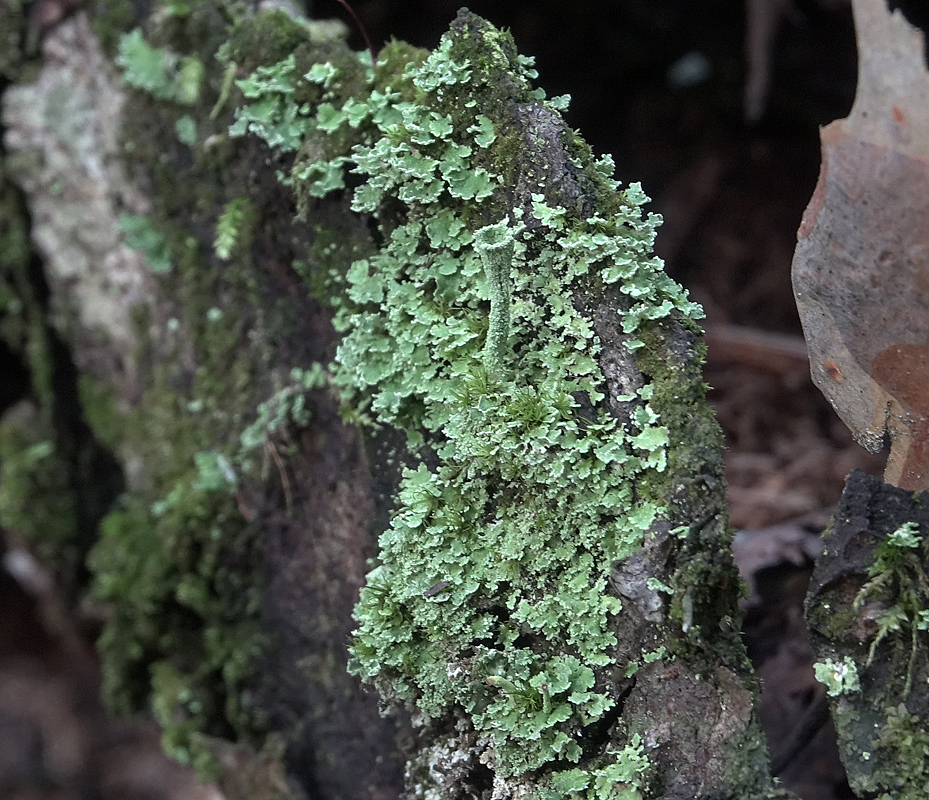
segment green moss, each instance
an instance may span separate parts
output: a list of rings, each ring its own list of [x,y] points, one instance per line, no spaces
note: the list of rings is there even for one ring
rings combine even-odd
[[[888,709],[886,722],[881,728],[873,743],[874,747],[871,757],[885,764],[885,768],[874,775],[874,787],[867,786],[856,787],[857,790],[872,791],[878,787],[885,790],[875,800],[921,800],[929,790],[929,735],[919,718],[908,712],[904,704]]]
[[[276,9],[259,15],[239,20],[231,31],[224,57],[237,64],[247,73],[253,72],[257,67],[278,63],[290,56],[300,47],[306,45],[311,39],[311,29],[302,21],[295,19],[282,10]]]
[[[849,767],[849,782],[856,796],[867,797],[877,800],[921,800],[929,790],[929,736],[919,718],[908,711],[905,704],[894,705],[891,701],[883,712],[879,709],[860,706],[862,714],[854,712],[850,703],[840,696],[832,708],[843,751],[843,759]]]
[[[721,760],[725,767],[724,783],[728,786],[737,787],[745,787],[740,794],[735,794],[734,797],[764,797],[781,798],[781,800],[793,799],[794,795],[771,790],[771,785],[766,779],[769,769],[769,756],[765,735],[757,718],[753,718],[749,725],[739,734],[731,737],[720,745],[723,752]]]
[[[5,79],[11,81],[16,79],[19,73],[20,67],[25,55],[22,49],[22,44],[26,27],[24,12],[24,4],[18,0],[3,0],[0,4],[0,80]]]
[[[89,10],[93,30],[107,54],[115,54],[122,36],[130,31],[137,23],[136,11],[131,0],[94,0]]]
[[[929,537],[921,540],[918,534],[919,525],[914,522],[906,522],[884,538],[875,550],[873,563],[868,569],[868,580],[862,587],[855,599],[852,607],[857,611],[868,602],[878,598],[888,605],[875,620],[877,628],[870,647],[866,667],[872,663],[877,647],[889,635],[903,632],[907,627],[910,640],[910,653],[903,696],[904,700],[909,696],[918,649],[918,631],[929,629],[929,583],[923,563],[929,549]]]
[[[117,452],[125,436],[125,428],[123,415],[120,411],[116,394],[112,388],[100,381],[94,379],[85,373],[80,375],[78,379],[79,402],[83,416],[90,428],[95,431],[101,443],[111,452]]]
[[[22,537],[54,575],[59,586],[68,595],[75,589],[82,570],[85,546],[79,540],[78,524],[79,506],[74,486],[75,462],[69,455],[67,438],[55,428],[53,417],[56,404],[50,336],[45,320],[45,314],[31,275],[33,257],[23,197],[5,178],[3,163],[0,159],[0,339],[21,359],[29,374],[32,401],[19,404],[0,420],[0,524]]]
[[[105,394],[83,383],[81,395],[90,425],[112,431],[116,419],[120,454],[128,461],[133,491],[102,523],[100,538],[90,555],[93,594],[112,611],[98,645],[102,655],[105,697],[112,708],[126,713],[149,707],[163,727],[166,749],[180,761],[214,769],[209,737],[230,735],[258,744],[263,723],[242,699],[257,682],[253,664],[262,643],[257,623],[261,588],[253,568],[259,556],[259,542],[235,499],[239,471],[231,466],[238,447],[236,433],[256,401],[250,382],[252,354],[242,347],[242,329],[234,314],[210,315],[203,305],[216,301],[213,274],[180,261],[176,282],[203,300],[189,303],[191,317],[182,321],[201,366],[195,377],[178,374],[175,364],[156,368],[150,384],[129,413],[111,406]],[[190,387],[179,393],[178,381]]]
[[[24,403],[0,419],[0,525],[23,537],[28,542],[42,562],[52,569],[67,591],[73,588],[75,576],[82,566],[83,553],[78,544],[77,503],[68,466],[55,447],[58,437],[48,415],[33,405]]]
[[[124,241],[127,246],[144,254],[150,268],[155,272],[170,272],[172,265],[172,256],[170,247],[164,235],[154,227],[148,217],[125,214],[121,216],[119,225],[125,236]]]
[[[692,345],[669,342],[671,328],[693,335],[699,312],[651,253],[658,217],[641,213],[647,198],[636,184],[619,191],[609,158],[600,159],[565,125],[562,138],[580,186],[575,197],[549,181],[544,160],[526,156],[525,126],[514,109],[531,104],[556,126],[563,100],[546,101],[509,37],[470,17],[430,55],[398,43],[387,45],[375,70],[300,20],[277,11],[233,21],[229,42],[217,53],[190,35],[192,21],[172,21],[207,69],[184,143],[176,138],[177,98],[150,99],[152,115],[128,122],[127,154],[160,199],[152,218],[190,223],[159,226],[175,263],[161,290],[184,299],[174,324],[202,368],[190,375],[177,364],[159,371],[126,424],[126,445],[146,468],[125,506],[110,517],[94,557],[98,593],[115,607],[103,641],[109,697],[129,709],[149,702],[166,726],[166,741],[179,757],[195,761],[205,733],[255,730],[239,699],[250,678],[256,588],[242,586],[236,558],[258,546],[231,493],[249,474],[251,452],[275,424],[300,425],[305,391],[322,383],[322,372],[295,376],[292,384],[255,385],[255,373],[275,372],[247,342],[251,330],[284,342],[294,320],[263,293],[251,247],[221,234],[230,219],[216,213],[246,196],[255,210],[253,236],[277,247],[291,235],[271,215],[293,212],[254,177],[273,164],[314,233],[311,247],[295,256],[293,268],[314,296],[327,295],[343,338],[330,374],[351,420],[396,427],[405,434],[404,471],[394,515],[358,606],[353,670],[378,686],[388,703],[412,703],[429,718],[465,717],[490,750],[482,756],[501,777],[550,771],[553,796],[637,798],[650,792],[648,755],[632,733],[594,758],[584,751],[588,725],[603,721],[617,701],[612,673],[617,645],[613,619],[623,605],[609,588],[610,566],[638,551],[656,521],[687,519],[701,492],[692,483],[703,462],[717,476],[719,434],[703,403],[702,386],[689,354],[673,364],[653,355]],[[662,583],[684,628],[712,634],[732,592],[720,591],[731,572],[723,520],[681,534],[691,559]],[[610,412],[593,304],[609,306],[644,382],[619,399],[629,415]],[[328,223],[349,205],[378,226],[379,248]],[[506,243],[507,271],[481,261],[481,243]],[[630,662],[670,657],[671,637],[630,653]],[[205,263],[217,238],[227,264]],[[321,196],[339,208],[327,220]]]
[[[3,162],[0,158],[0,338],[15,352],[22,352],[29,337],[30,329],[31,311],[35,305],[28,281],[28,271],[32,256],[25,210],[21,196],[6,178]]]
[[[214,251],[221,260],[229,260],[234,251],[248,252],[252,243],[257,214],[254,205],[249,198],[242,196],[227,203],[217,222],[216,229],[216,237],[214,243]]]
[[[262,458],[254,455],[267,436],[308,423],[307,384],[318,385],[322,373],[279,362],[287,355],[267,343],[291,341],[302,309],[280,300],[267,277],[267,252],[299,252],[306,259],[309,247],[293,227],[291,207],[269,175],[267,147],[255,142],[230,141],[227,134],[233,109],[217,102],[229,68],[236,69],[235,58],[257,67],[291,55],[298,75],[310,71],[315,53],[335,51],[331,36],[278,11],[233,20],[229,43],[222,47],[228,22],[213,4],[197,4],[188,14],[150,20],[143,54],[172,52],[176,65],[193,58],[204,65],[198,100],[182,109],[174,90],[135,95],[134,113],[124,121],[123,144],[128,170],[154,203],[136,244],[149,255],[170,254],[171,274],[158,273],[157,316],[138,315],[139,350],[135,355],[148,379],[130,405],[114,404],[104,388],[85,382],[80,393],[91,426],[115,445],[126,466],[130,490],[121,506],[104,520],[102,536],[91,556],[95,595],[112,611],[100,642],[107,699],[119,711],[150,710],[162,725],[166,749],[182,762],[196,764],[206,776],[216,773],[216,737],[231,738],[259,746],[266,729],[249,703],[261,681],[253,669],[263,643],[257,626],[262,588],[256,568],[261,552],[247,501],[261,475]],[[294,103],[321,99],[321,86],[303,82],[297,95],[285,95]],[[341,231],[334,246],[339,252],[357,252],[353,237]],[[365,74],[355,56],[346,53],[344,75]],[[188,136],[178,139],[176,123],[184,118]],[[241,88],[229,85],[229,99],[242,100]],[[126,77],[138,85],[137,75],[126,61]],[[174,71],[156,71],[174,87]]]
[[[136,498],[104,520],[101,537],[89,562],[95,574],[93,591],[101,601],[112,604],[113,613],[99,644],[104,657],[104,694],[112,709],[128,714],[147,704],[149,693],[152,710],[164,730],[166,749],[184,764],[208,754],[202,734],[227,736],[230,724],[238,737],[250,741],[260,723],[241,701],[243,685],[255,684],[252,663],[261,642],[256,621],[260,589],[248,579],[257,544],[227,491],[197,487],[193,469],[176,483],[164,500],[149,507]]]

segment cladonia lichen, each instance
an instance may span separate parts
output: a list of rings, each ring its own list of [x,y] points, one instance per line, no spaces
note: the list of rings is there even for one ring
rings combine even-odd
[[[511,266],[514,250],[514,231],[503,222],[480,229],[474,234],[474,247],[482,262],[490,296],[490,310],[488,316],[488,328],[485,339],[484,354],[484,361],[488,370],[493,373],[500,373],[506,353],[510,319],[510,296]]]
[[[298,90],[292,60],[261,69],[240,84],[252,103],[239,110],[233,133],[255,132],[281,152],[302,148],[290,177],[298,192],[318,198],[334,190],[350,191],[354,211],[375,215],[384,243],[378,252],[350,265],[335,323],[343,338],[331,371],[347,407],[406,432],[406,463],[391,526],[381,535],[379,559],[360,595],[352,670],[376,685],[388,703],[409,702],[431,719],[464,712],[488,746],[496,773],[513,777],[547,765],[579,762],[583,728],[603,718],[617,700],[598,677],[618,644],[609,623],[623,605],[608,589],[609,566],[636,551],[661,508],[639,490],[643,480],[666,469],[668,431],[650,400],[654,386],[647,383],[627,398],[635,410],[626,421],[609,413],[593,321],[574,300],[592,287],[616,287],[624,300],[614,312],[632,351],[643,344],[634,335],[648,319],[699,317],[700,311],[664,273],[650,251],[658,219],[639,210],[647,199],[637,184],[617,193],[606,215],[583,219],[564,207],[549,205],[544,185],[524,203],[509,201],[502,170],[515,143],[503,133],[500,109],[485,99],[493,68],[509,70],[517,95],[556,116],[540,90],[531,88],[531,60],[516,56],[508,39],[496,34],[496,47],[477,62],[449,35],[431,56],[411,64],[400,77],[379,75],[366,96],[343,96],[335,67],[319,66],[301,79],[323,88],[315,115],[305,107],[292,114],[280,97]],[[560,772],[551,785],[556,796],[620,797],[624,780],[632,793],[649,761],[638,739],[603,760],[601,771]],[[609,157],[595,162],[577,152],[577,167],[587,169],[603,196],[617,192]],[[321,159],[313,136],[346,134],[344,149]]]

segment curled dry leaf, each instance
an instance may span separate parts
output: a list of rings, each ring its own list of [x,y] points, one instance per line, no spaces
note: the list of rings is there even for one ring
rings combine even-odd
[[[883,0],[853,0],[859,55],[859,76],[856,98],[849,117],[830,124],[821,130],[822,164],[818,184],[801,223],[793,265],[794,290],[809,349],[813,379],[864,448],[877,453],[888,434],[892,443],[884,480],[913,491],[929,488],[929,74],[926,69],[922,34],[910,26],[899,11],[889,13]]]

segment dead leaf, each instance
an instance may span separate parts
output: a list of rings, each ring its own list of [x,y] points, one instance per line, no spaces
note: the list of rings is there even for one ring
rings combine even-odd
[[[859,78],[855,102],[849,117],[822,128],[822,165],[819,180],[801,224],[793,264],[794,291],[809,349],[812,378],[863,447],[877,453],[887,433],[892,441],[885,481],[914,491],[929,488],[929,74],[926,70],[922,33],[910,26],[899,11],[889,13],[883,0],[853,0],[859,55]]]

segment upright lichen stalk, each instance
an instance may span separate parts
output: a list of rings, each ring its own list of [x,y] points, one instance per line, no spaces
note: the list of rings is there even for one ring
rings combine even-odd
[[[474,233],[474,246],[482,261],[490,295],[491,305],[488,320],[488,328],[484,350],[484,363],[491,373],[499,376],[503,368],[510,328],[511,276],[511,267],[514,251],[514,230],[508,227],[506,220],[480,229]]]

